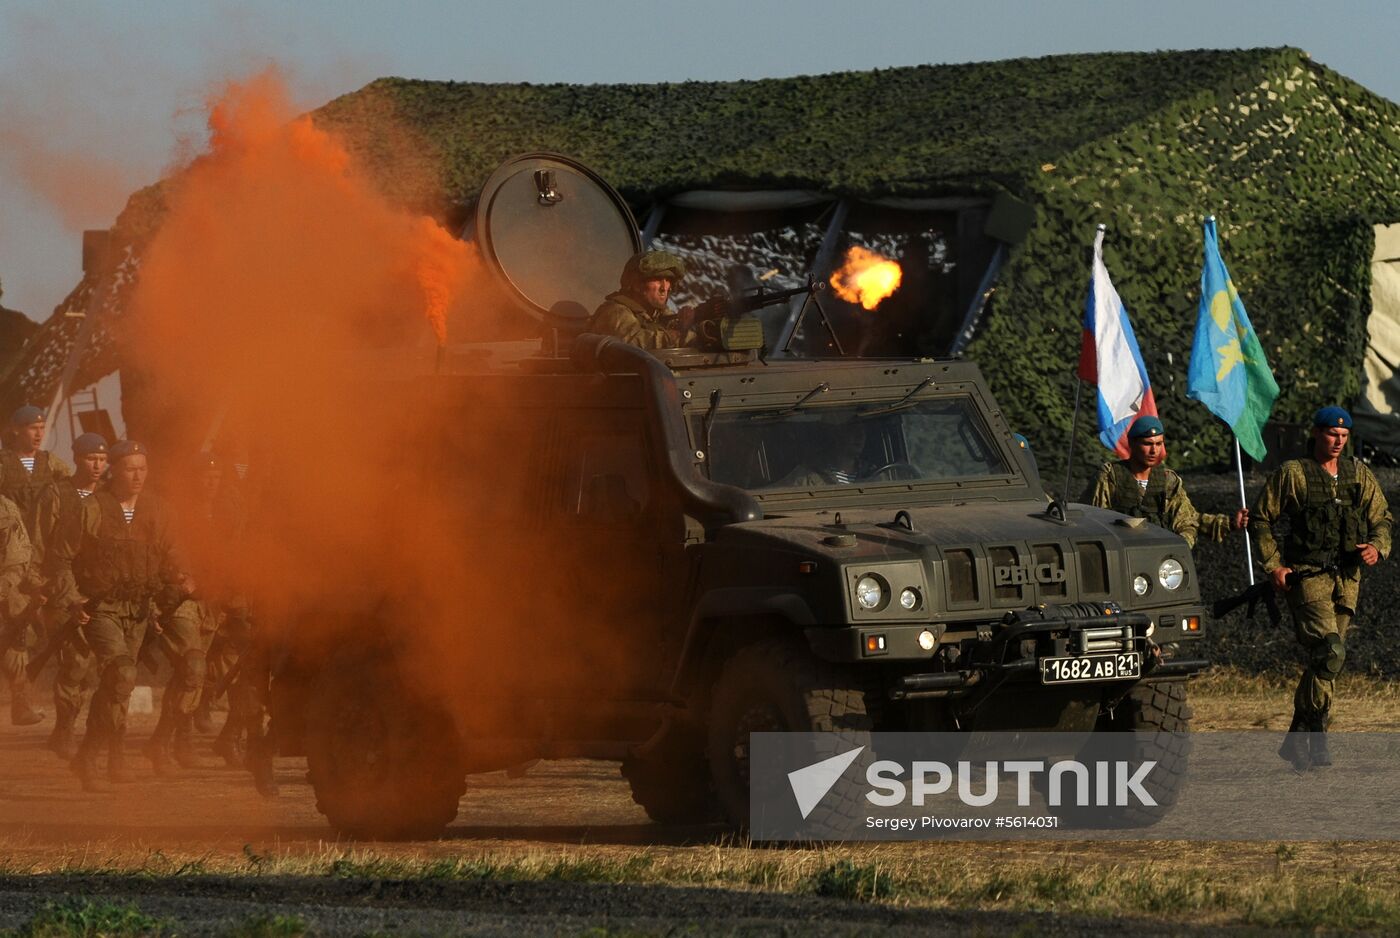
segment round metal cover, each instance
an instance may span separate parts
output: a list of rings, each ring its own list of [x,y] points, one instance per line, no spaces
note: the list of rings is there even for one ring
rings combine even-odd
[[[597,174],[576,161],[556,154],[534,153],[507,160],[488,178],[479,196],[475,217],[475,234],[483,259],[527,310],[538,319],[578,323],[587,318],[606,295],[619,289],[619,278],[626,261],[641,248],[640,232],[626,202]]]

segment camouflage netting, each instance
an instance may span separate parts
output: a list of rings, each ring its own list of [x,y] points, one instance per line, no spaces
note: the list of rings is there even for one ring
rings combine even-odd
[[[643,85],[497,85],[381,79],[318,110],[316,119],[343,131],[387,192],[404,204],[458,222],[489,171],[510,155],[544,149],[569,153],[592,165],[638,206],[680,190],[727,187],[815,188],[840,196],[1012,194],[1034,206],[1036,223],[1002,272],[991,309],[968,353],[981,362],[1013,420],[1036,444],[1044,469],[1057,471],[1072,412],[1073,371],[1094,223],[1109,225],[1106,260],[1134,321],[1181,467],[1225,462],[1229,436],[1203,408],[1184,399],[1184,378],[1195,312],[1202,214],[1217,213],[1224,253],[1284,391],[1275,415],[1297,420],[1323,402],[1352,399],[1360,386],[1373,223],[1400,221],[1400,109],[1293,49],[1068,56],[744,82]],[[75,327],[52,319],[24,364],[0,386],[0,407],[50,394]],[[159,212],[158,192],[146,190],[118,221],[115,242],[134,257]],[[116,363],[109,334],[97,336],[86,377]],[[1084,478],[1102,454],[1087,425],[1082,435]],[[55,316],[86,302],[80,287]]]

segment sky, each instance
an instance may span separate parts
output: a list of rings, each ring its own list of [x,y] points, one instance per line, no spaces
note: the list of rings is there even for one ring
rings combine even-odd
[[[1082,52],[1293,45],[1384,96],[1400,102],[1393,3],[1229,0],[1055,0],[885,0],[786,2],[775,0],[614,0],[607,2],[540,0],[367,3],[269,0],[193,3],[50,0],[0,0],[0,302],[43,320],[80,278],[80,232],[111,225],[131,191],[157,180],[202,144],[202,102],[219,84],[277,64],[287,76],[299,105],[309,109],[385,75],[442,80],[581,83],[741,79]]]

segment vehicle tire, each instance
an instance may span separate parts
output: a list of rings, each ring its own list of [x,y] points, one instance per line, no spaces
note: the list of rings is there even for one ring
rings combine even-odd
[[[749,733],[774,732],[841,734],[820,737],[804,755],[805,765],[836,756],[862,745],[862,754],[820,803],[820,812],[809,817],[805,829],[813,839],[833,839],[849,835],[864,815],[863,787],[858,783],[873,758],[870,745],[871,722],[863,691],[853,670],[822,661],[797,642],[770,639],[742,649],[726,663],[715,687],[709,714],[707,751],[712,783],[726,820],[740,829],[748,828],[750,813]],[[763,798],[792,798],[788,790],[760,793]]]
[[[704,750],[704,732],[672,724],[658,745],[642,755],[629,757],[622,762],[621,773],[629,783],[633,801],[644,809],[652,820],[662,824],[699,824],[716,820],[718,811]]]
[[[1075,820],[1081,827],[1147,827],[1161,820],[1178,800],[1184,787],[1192,744],[1189,729],[1193,713],[1187,701],[1187,683],[1179,682],[1145,682],[1137,684],[1112,712],[1101,715],[1094,736],[1105,733],[1134,733],[1131,754],[1113,744],[1113,759],[1129,758],[1135,763],[1150,760],[1157,764],[1143,783],[1143,787],[1157,804],[1153,806],[1137,804],[1085,811]],[[1092,737],[1081,758],[1094,758],[1099,747]]]
[[[317,806],[335,830],[349,838],[377,840],[437,839],[457,814],[458,803],[466,787],[460,741],[450,718],[442,710],[415,696],[388,663],[359,661],[330,665],[319,676],[308,704],[306,741],[309,780],[316,794]]]

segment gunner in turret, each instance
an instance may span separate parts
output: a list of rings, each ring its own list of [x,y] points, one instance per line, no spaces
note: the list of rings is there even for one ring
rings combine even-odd
[[[668,252],[652,250],[634,255],[625,265],[620,280],[620,290],[608,295],[590,319],[588,331],[617,337],[630,344],[647,349],[674,348],[695,345],[695,335],[690,326],[690,310],[675,311],[668,305],[674,285],[686,275],[682,258]]]

